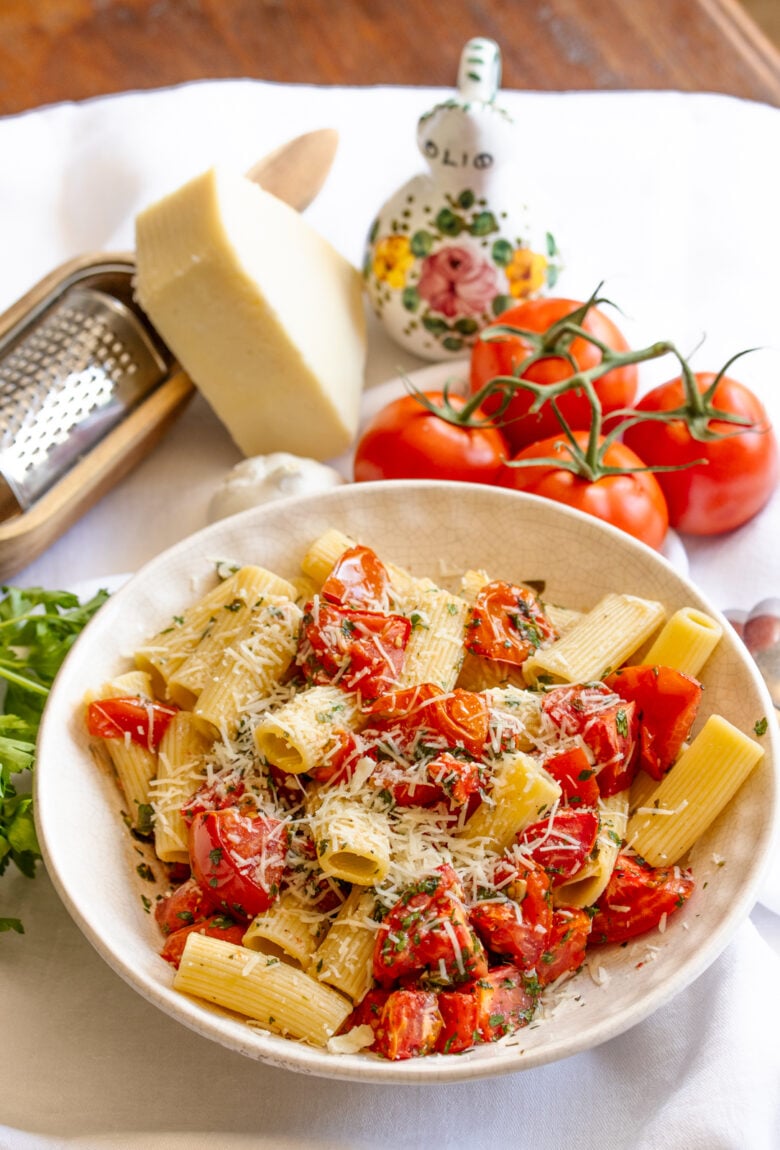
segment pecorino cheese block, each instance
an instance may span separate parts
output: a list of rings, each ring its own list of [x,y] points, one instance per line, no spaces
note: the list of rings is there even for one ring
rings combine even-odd
[[[246,456],[282,451],[322,460],[341,454],[356,436],[366,350],[365,320],[359,272],[292,208],[237,173],[212,168],[146,209],[136,217],[136,295],[141,307]]]

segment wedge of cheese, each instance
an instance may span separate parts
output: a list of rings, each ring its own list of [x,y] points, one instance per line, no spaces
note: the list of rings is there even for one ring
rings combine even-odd
[[[212,168],[140,213],[136,220],[136,294],[141,307],[246,456],[278,451],[324,460],[342,453],[354,438],[357,426],[366,350],[365,320],[359,273],[293,209],[237,173]]]

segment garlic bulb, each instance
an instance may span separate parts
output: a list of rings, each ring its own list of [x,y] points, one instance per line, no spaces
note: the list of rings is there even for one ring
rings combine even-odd
[[[337,470],[312,459],[300,457],[284,452],[246,458],[229,471],[212,497],[208,511],[208,519],[210,523],[262,504],[284,498],[320,492],[343,484],[346,480]]]

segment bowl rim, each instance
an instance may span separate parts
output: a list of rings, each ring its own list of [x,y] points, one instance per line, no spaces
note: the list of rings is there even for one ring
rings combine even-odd
[[[744,665],[771,718],[762,744],[771,765],[771,793],[766,797],[769,829],[758,847],[749,876],[741,883],[727,915],[712,927],[705,945],[645,994],[631,1009],[605,1016],[575,1039],[568,1037],[522,1051],[521,1044],[486,1044],[460,1056],[435,1056],[393,1063],[361,1054],[335,1054],[250,1027],[245,1021],[174,991],[129,964],[106,939],[99,926],[100,909],[86,908],[69,881],[66,859],[62,860],[56,835],[48,832],[57,811],[49,803],[51,744],[62,738],[58,708],[71,672],[96,633],[94,619],[78,638],[57,676],[42,718],[38,745],[40,764],[34,773],[35,818],[44,863],[58,895],[83,934],[108,965],[145,999],[188,1028],[236,1052],[291,1070],[336,1079],[381,1083],[455,1082],[522,1071],[588,1050],[634,1027],[697,979],[723,951],[754,904],[771,855],[772,839],[778,830],[780,777],[778,725],[766,686],[745,650]],[[442,491],[458,501],[468,497],[468,491],[518,507],[523,504],[611,539],[651,562],[662,564],[702,609],[714,615],[736,640],[736,636],[726,618],[688,578],[680,574],[665,558],[642,543],[584,513],[534,495],[481,485],[427,480],[400,480],[340,486],[322,494],[292,497],[284,505],[335,504],[374,498],[377,492],[395,492],[399,500],[413,492]],[[104,622],[132,602],[134,595],[177,557],[201,550],[209,540],[234,533],[241,527],[279,515],[279,503],[248,510],[205,527],[150,559],[101,607]]]

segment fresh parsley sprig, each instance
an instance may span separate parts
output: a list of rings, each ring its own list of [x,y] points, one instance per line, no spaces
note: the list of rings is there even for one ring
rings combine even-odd
[[[0,876],[12,862],[24,875],[32,878],[41,855],[35,831],[31,782],[38,729],[49,690],[66,655],[85,625],[107,598],[108,591],[100,591],[83,604],[70,592],[2,587],[0,602]],[[0,916],[0,932],[12,930],[24,933],[20,919]]]

